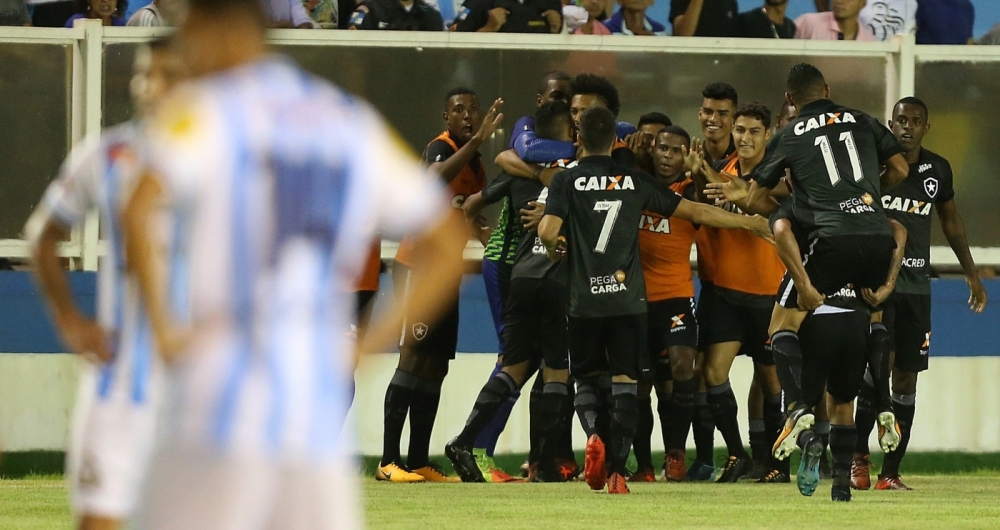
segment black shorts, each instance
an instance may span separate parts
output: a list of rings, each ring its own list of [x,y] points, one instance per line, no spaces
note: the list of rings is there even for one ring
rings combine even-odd
[[[841,289],[848,284],[853,284],[856,289],[869,288],[874,290],[882,286],[887,279],[895,244],[894,238],[889,235],[857,235],[855,236],[835,236],[813,239],[803,251],[805,269],[813,286],[822,294],[828,295]],[[798,294],[791,276],[786,273],[778,293],[778,302],[785,308],[796,308]]]
[[[866,349],[870,325],[870,315],[863,311],[849,311],[836,313],[812,314],[806,318],[798,332],[802,354],[802,386],[806,403],[811,406],[818,405],[823,395],[823,387],[840,403],[850,402],[857,396],[863,379],[867,360]]]
[[[504,347],[503,366],[509,366],[528,361],[536,361],[544,360],[546,367],[559,370],[568,369],[567,321],[566,317],[567,297],[566,287],[553,279],[515,278],[511,280],[504,313],[504,329],[503,333]]]
[[[703,352],[708,343],[707,338],[708,329],[712,320],[712,304],[714,285],[710,282],[701,282],[701,287],[698,296],[697,304],[698,326],[698,343],[699,351]]]
[[[916,373],[927,370],[928,364],[931,333],[931,296],[927,294],[910,294],[897,292],[890,295],[883,305],[883,323],[888,331],[895,356],[894,364],[905,371]]]
[[[761,307],[741,305],[729,299],[718,290],[714,290],[712,303],[713,317],[705,333],[706,342],[705,346],[727,342],[741,342],[740,355],[746,355],[758,363],[770,366],[774,364],[773,354],[767,344],[769,337],[768,333],[773,307]]]
[[[646,342],[647,338],[647,314],[637,314],[598,318],[581,318],[569,317],[569,347],[571,371],[574,376],[579,377],[601,372],[609,372],[612,376],[624,375],[636,380],[649,378],[649,368]]]
[[[664,350],[676,346],[684,346],[697,349],[698,343],[698,324],[695,309],[695,302],[693,298],[673,298],[648,303],[648,341],[649,365],[651,369],[651,376],[657,381],[666,381],[671,379],[670,361]]]
[[[457,290],[454,294],[454,302],[440,318],[438,322],[431,325],[421,322],[404,321],[399,345],[401,353],[405,352],[431,356],[439,359],[450,360],[455,359],[457,347],[459,326],[459,307],[458,298],[459,294]],[[408,295],[411,272],[409,268],[396,262],[393,268],[392,276],[397,299],[404,300]]]

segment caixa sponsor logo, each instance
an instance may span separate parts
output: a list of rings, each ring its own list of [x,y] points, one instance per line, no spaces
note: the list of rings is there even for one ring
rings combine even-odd
[[[589,177],[581,176],[574,181],[575,188],[580,191],[598,191],[602,190],[606,191],[619,190],[634,190],[635,188],[632,178],[627,175],[623,176],[593,176]]]
[[[910,268],[923,268],[926,264],[926,260],[922,258],[904,258],[902,262],[903,266]]]
[[[626,276],[623,270],[616,270],[613,274],[605,276],[590,277],[590,289],[592,294],[601,294],[622,292],[627,290],[624,281]]]

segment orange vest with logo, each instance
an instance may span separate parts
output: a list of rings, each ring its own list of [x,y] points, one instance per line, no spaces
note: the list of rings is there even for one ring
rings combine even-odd
[[[713,281],[716,286],[732,290],[751,294],[772,296],[776,294],[786,270],[774,245],[756,236],[749,231],[740,229],[713,229],[716,235],[713,248],[715,260]],[[739,175],[738,159],[734,159],[725,166],[723,172],[733,175]],[[744,213],[737,208],[730,207],[734,213]]]
[[[484,165],[480,159],[479,169],[475,170],[468,164],[462,168],[452,181],[448,183],[447,188],[451,196],[451,205],[457,215],[462,215],[461,207],[467,197],[481,191],[485,186],[486,182]],[[412,256],[414,243],[409,239],[404,239],[400,244],[395,257],[395,261],[408,266],[412,264]],[[449,132],[445,131],[433,140],[440,140],[445,142],[457,152],[459,148],[450,136]],[[429,161],[421,160],[425,164]]]
[[[689,298],[694,296],[694,288],[690,263],[690,252],[697,230],[691,222],[677,217],[665,218],[659,214],[647,211],[643,213],[639,230],[640,259],[647,291],[647,301],[652,302],[674,298]],[[682,196],[685,189],[693,184],[691,179],[687,178],[669,185],[671,189]]]

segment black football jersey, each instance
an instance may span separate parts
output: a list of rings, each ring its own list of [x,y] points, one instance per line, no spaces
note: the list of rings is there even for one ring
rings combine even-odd
[[[918,162],[909,166],[909,175],[903,182],[883,195],[881,201],[888,217],[898,220],[907,230],[907,239],[903,263],[895,288],[899,292],[917,294],[930,294],[930,244],[932,224],[931,218],[934,204],[951,201],[954,197],[952,168],[946,159],[926,149],[921,149]]]
[[[581,159],[576,167],[559,173],[550,183],[545,214],[563,218],[568,247],[567,253],[568,277],[570,289],[570,315],[579,318],[597,318],[642,313],[646,312],[646,291],[640,262],[637,229],[644,209],[666,216],[672,215],[682,198],[649,175],[617,163],[611,157],[595,156]]]
[[[774,137],[768,147],[768,153],[754,175],[759,184],[770,189],[778,185],[786,170],[790,170],[796,219],[808,233],[810,238],[843,235],[891,235],[891,229],[880,202],[880,165],[894,155],[904,151],[889,130],[864,112],[838,105],[829,100],[819,100],[804,106],[799,115]]]

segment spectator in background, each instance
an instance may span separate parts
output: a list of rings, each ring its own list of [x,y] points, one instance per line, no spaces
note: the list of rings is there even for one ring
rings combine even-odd
[[[610,35],[611,31],[604,25],[603,20],[605,11],[603,3],[599,0],[581,0],[583,8],[587,10],[588,19],[585,23],[573,31],[574,34],[603,35]]]
[[[671,0],[671,5],[669,18],[673,28],[673,36],[682,36],[733,37],[737,36],[736,19],[738,12],[738,5],[736,0]]]
[[[866,0],[833,0],[833,11],[803,14],[795,20],[796,30],[795,38],[811,40],[842,40],[877,41],[876,37],[865,27],[861,25],[858,16]]]
[[[127,0],[77,0],[76,5],[77,12],[68,19],[66,23],[66,27],[73,27],[75,20],[85,18],[98,19],[102,21],[102,25],[107,26],[125,26],[126,22],[123,17],[127,7]]]
[[[796,29],[795,23],[785,15],[789,0],[765,0],[763,7],[759,9],[753,9],[739,15],[737,19],[737,36],[747,38],[775,38],[790,39],[795,37]]]
[[[0,26],[25,26],[30,25],[30,17],[26,6],[23,0],[0,0]]]
[[[260,0],[263,11],[268,20],[267,27],[272,28],[286,28],[311,29],[316,27],[306,10],[301,0]]]
[[[336,0],[303,0],[303,4],[305,9],[317,27],[323,29],[337,29],[339,22],[339,2]]]
[[[666,27],[662,24],[649,18],[646,14],[647,10],[653,5],[654,0],[617,0],[621,7],[617,13],[604,23],[612,34],[635,35],[652,35],[663,36],[667,35]]]
[[[137,10],[128,20],[127,25],[132,26],[148,27],[179,26],[183,21],[185,15],[186,3],[184,0],[154,0],[153,2]]]
[[[371,30],[433,31],[444,31],[444,23],[439,12],[422,0],[368,0],[361,4],[353,13],[350,20],[350,29]]]
[[[974,23],[974,7],[970,0],[920,0],[916,16],[916,23],[917,27],[916,44],[952,44],[956,45],[973,43],[972,34]]]
[[[867,28],[880,40],[885,41],[895,35],[916,34],[916,28],[917,0],[868,0],[867,5],[860,11],[859,18],[862,25]]]
[[[538,33],[560,33],[562,29],[562,3],[557,0],[466,0],[458,14],[455,23],[451,26],[451,31],[470,32]]]

